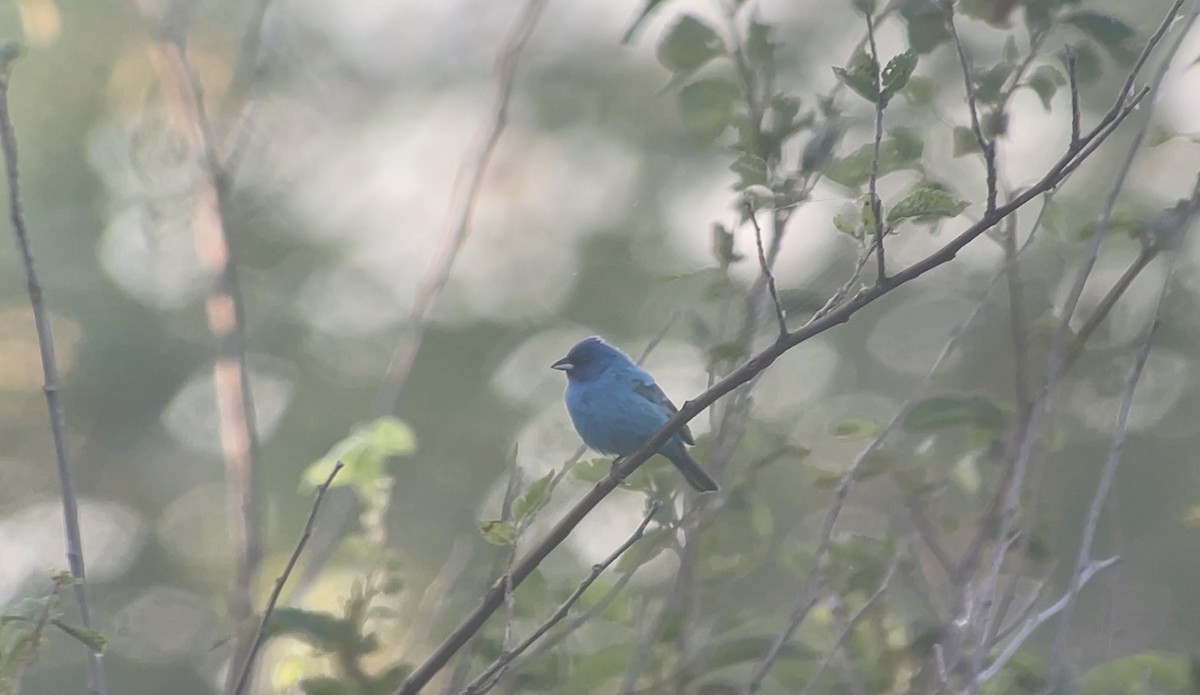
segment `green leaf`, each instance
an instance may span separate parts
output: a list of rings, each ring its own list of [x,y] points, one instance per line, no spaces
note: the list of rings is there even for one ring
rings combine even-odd
[[[975,97],[978,101],[989,104],[995,104],[1000,102],[1003,95],[1003,87],[1013,72],[1016,66],[1007,62],[997,64],[978,74],[975,79],[976,89]]]
[[[663,3],[663,0],[646,0],[638,14],[628,27],[621,40],[622,45],[630,42],[638,30],[649,16]]]
[[[500,520],[488,520],[480,522],[479,527],[481,534],[485,541],[491,544],[501,546],[506,546],[512,544],[516,537],[517,533],[516,525],[512,522]]]
[[[646,532],[643,537],[620,557],[616,564],[615,570],[620,573],[630,572],[656,557],[669,547],[674,537],[674,531],[660,528]]]
[[[888,210],[887,218],[888,227],[893,227],[902,220],[924,221],[956,216],[968,207],[968,203],[957,198],[945,190],[928,184],[924,184],[914,189]]]
[[[924,106],[928,106],[932,104],[936,95],[937,85],[931,78],[920,76],[912,76],[903,90],[904,95],[913,105]]]
[[[949,42],[952,37],[946,26],[944,14],[934,0],[910,0],[901,5],[900,13],[907,26],[907,35],[910,48],[919,54],[928,54],[944,43]]]
[[[878,424],[870,420],[859,418],[848,418],[840,421],[831,428],[831,434],[836,438],[848,440],[858,440],[870,438],[876,436],[880,430]]]
[[[1196,691],[1197,683],[1193,682],[1192,666],[1188,656],[1164,651],[1150,650],[1103,663],[1088,670],[1079,681],[1078,695],[1115,695],[1129,693],[1151,692],[1166,695],[1193,695]]]
[[[1002,409],[987,397],[977,394],[945,394],[927,398],[915,404],[905,417],[902,426],[905,431],[914,433],[931,432],[956,427],[966,426],[997,433],[1004,429],[1007,419]]]
[[[735,186],[735,190],[744,190],[753,186],[766,186],[768,182],[767,175],[767,167],[765,161],[760,157],[750,154],[741,154],[730,166],[730,170],[740,178]]]
[[[327,676],[316,676],[301,680],[298,685],[305,695],[355,695],[359,690],[349,683]]]
[[[1058,88],[1067,84],[1067,78],[1056,68],[1049,65],[1042,65],[1037,68],[1028,79],[1028,85],[1040,98],[1046,111],[1051,111],[1051,102]]]
[[[971,128],[963,126],[956,126],[953,130],[953,156],[957,158],[969,154],[981,152],[979,145],[978,140]]]
[[[389,457],[412,454],[416,447],[415,436],[407,424],[393,417],[382,417],[358,429],[334,445],[324,457],[308,467],[302,475],[302,489],[310,492],[325,481],[338,461],[342,462],[345,467],[332,482],[332,487],[353,486],[364,498],[374,493],[382,479],[386,477],[386,462]]]
[[[706,78],[688,85],[681,90],[679,98],[682,124],[689,130],[714,138],[732,123],[734,115],[734,104],[741,96],[738,87],[727,80],[719,78]]]
[[[1077,10],[1066,15],[1062,18],[1063,22],[1074,26],[1111,52],[1118,46],[1136,35],[1136,31],[1128,24],[1109,15],[1087,10]]]
[[[801,174],[806,175],[823,169],[840,141],[845,131],[840,122],[835,119],[829,119],[810,138],[803,149],[801,159]],[[764,166],[764,182],[765,180],[765,164]]]
[[[1093,43],[1085,40],[1072,44],[1072,49],[1075,55],[1076,77],[1080,85],[1091,83],[1100,78],[1102,74],[1101,59]]]
[[[107,641],[105,637],[98,631],[80,626],[74,626],[63,622],[59,620],[51,620],[53,624],[67,635],[82,643],[94,652],[102,653],[106,647]]]
[[[920,168],[924,148],[924,144],[917,132],[909,129],[897,128],[890,132],[888,138],[881,143],[879,156],[878,175],[882,176],[899,170],[911,168]],[[835,159],[825,168],[823,174],[830,180],[848,187],[856,188],[868,182],[873,154],[873,145],[868,144],[861,147],[853,153],[843,158]]]
[[[885,107],[892,96],[904,88],[915,69],[918,62],[918,56],[916,52],[910,49],[892,58],[881,73],[882,88],[881,101]]]
[[[691,14],[685,14],[672,26],[657,46],[656,57],[663,66],[675,74],[693,72],[714,58],[725,53],[724,43],[713,29]]]
[[[853,7],[859,12],[865,15],[875,15],[877,0],[852,0]]]
[[[770,26],[752,19],[748,25],[744,51],[747,59],[753,68],[768,65],[773,61],[776,44],[770,40]]]
[[[605,477],[609,475],[613,464],[610,460],[602,458],[595,458],[577,462],[572,468],[571,473],[575,478],[584,482],[592,483],[596,483]]]
[[[1000,108],[985,112],[980,119],[981,129],[985,138],[992,139],[1003,136],[1007,133],[1008,123],[1008,113]]]
[[[855,57],[849,68],[832,67],[833,71],[839,80],[853,91],[874,104],[880,98],[877,85],[877,80],[879,76],[879,66],[874,57],[864,52],[859,52]]]
[[[388,416],[379,418],[372,422],[368,429],[371,446],[378,455],[392,456],[409,455],[416,449],[415,435],[409,426],[397,418]]]
[[[512,516],[515,521],[519,522],[545,505],[549,498],[549,486],[556,473],[552,471],[535,481],[519,496],[512,503]]]

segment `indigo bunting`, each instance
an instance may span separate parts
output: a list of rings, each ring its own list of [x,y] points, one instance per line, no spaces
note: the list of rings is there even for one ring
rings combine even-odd
[[[564,396],[567,409],[576,430],[587,446],[602,453],[623,456],[632,454],[660,429],[678,410],[648,373],[626,354],[597,336],[583,339],[573,346],[565,357],[550,366],[565,372],[568,380]],[[717,491],[718,485],[687,452],[685,445],[695,443],[686,425],[662,445],[658,452],[670,460],[694,488],[702,492]]]

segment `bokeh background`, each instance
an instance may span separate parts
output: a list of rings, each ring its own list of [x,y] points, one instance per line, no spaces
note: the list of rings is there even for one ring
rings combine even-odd
[[[714,271],[709,225],[738,222],[727,141],[685,129],[654,52],[655,39],[681,10],[713,15],[709,2],[678,2],[653,17],[629,46],[618,41],[640,6],[637,1],[551,2],[521,61],[508,125],[484,184],[469,238],[456,264],[396,413],[416,433],[417,451],[399,460],[388,524],[409,588],[399,602],[408,611],[452,554],[464,568],[421,630],[433,640],[472,604],[492,556],[476,525],[495,514],[512,455],[531,476],[557,468],[579,446],[560,403],[562,378],[547,366],[578,338],[598,332],[634,354],[671,322],[648,367],[678,403],[706,386],[706,341],[692,321]],[[208,283],[192,242],[191,166],[167,127],[141,13],[159,10],[151,0],[17,0],[0,7],[0,36],[28,44],[10,87],[33,250],[53,314],[99,629],[109,638],[107,662],[114,693],[209,693],[220,680],[230,553],[211,379],[212,344],[201,306]],[[371,414],[382,373],[409,316],[418,283],[443,235],[454,177],[484,118],[495,52],[517,6],[508,0],[278,0],[264,25],[264,76],[254,85],[257,111],[226,212],[246,310],[246,337],[261,439],[260,471],[267,549],[262,590],[286,558],[311,502],[297,490],[302,471]],[[1200,468],[1196,467],[1198,253],[1186,248],[1162,336],[1135,402],[1131,436],[1102,534],[1125,558],[1120,570],[1086,594],[1077,655],[1085,662],[1156,647],[1185,651],[1200,647],[1200,604],[1194,598],[1200,566]],[[944,268],[894,293],[835,330],[785,355],[756,391],[754,421],[812,453],[762,473],[782,551],[817,527],[830,493],[811,484],[815,473],[843,470],[863,443],[835,437],[835,425],[849,417],[886,423],[1004,261],[1001,245],[984,236]],[[18,254],[6,243],[0,256],[0,605],[35,591],[49,570],[64,566],[61,518],[35,338]],[[1134,345],[1146,325],[1162,268],[1155,264],[1123,300],[1057,398],[1045,480],[1045,544],[1064,570],[1070,566]],[[1121,209],[1154,210],[1188,194],[1200,159],[1192,134],[1200,132],[1199,35],[1185,43],[1157,104],[1159,141],[1136,162]],[[777,28],[779,83],[804,98],[828,91],[863,30],[849,3],[762,1],[759,12]],[[1036,241],[1023,268],[1035,326],[1051,326],[1082,245],[1070,233],[1096,216],[1122,150],[1103,150],[1060,195],[1065,222]],[[859,249],[832,225],[834,215],[854,207],[855,193],[828,183],[792,219],[776,273],[782,288],[823,297],[843,282]],[[927,131],[926,165],[973,202],[984,188],[978,160],[952,157],[947,121],[965,122],[957,64],[945,50],[923,59],[919,71],[940,88],[934,109],[897,107],[894,121]],[[233,120],[222,98],[235,80],[250,3],[215,0],[194,6],[188,45],[219,131]],[[1028,90],[1015,97],[1009,137],[1000,143],[1007,186],[1028,184],[1057,157],[1070,131],[1064,90],[1048,112]],[[992,299],[937,387],[1009,396],[1012,367],[1003,302]],[[640,517],[641,496],[619,492],[553,558],[556,576],[575,577],[621,542]],[[83,672],[78,645],[58,639],[29,678],[29,693],[74,692]],[[852,500],[846,522],[855,533],[887,535],[886,482]],[[970,223],[971,212],[934,233],[915,229],[888,247],[892,264],[915,260]],[[1119,234],[1106,248],[1082,307],[1094,303],[1138,250]],[[1149,34],[1166,2],[1127,3],[1087,2]],[[333,560],[307,595],[317,605],[335,603],[356,568]],[[1123,74],[1112,65],[1085,95],[1085,121],[1107,105]],[[743,599],[757,607],[785,605],[797,585],[759,580]],[[965,38],[980,56],[999,56],[1004,35],[966,20]],[[868,105],[847,98],[847,151],[867,142]],[[985,463],[963,459],[947,467],[967,497]],[[905,48],[902,24],[881,27],[881,53]],[[885,198],[913,180],[900,173],[882,182]],[[582,490],[568,480],[547,516]],[[753,236],[739,227],[736,248],[753,259]],[[731,268],[746,283],[758,268],[746,261]]]

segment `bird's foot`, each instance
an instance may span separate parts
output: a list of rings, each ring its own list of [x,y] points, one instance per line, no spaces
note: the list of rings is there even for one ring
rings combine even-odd
[[[623,484],[625,481],[625,476],[622,471],[621,467],[626,457],[618,457],[612,461],[610,472],[610,476],[619,484]]]

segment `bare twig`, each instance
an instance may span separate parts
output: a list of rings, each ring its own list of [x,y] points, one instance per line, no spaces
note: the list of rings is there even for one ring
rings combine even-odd
[[[941,0],[945,18],[945,23],[951,34],[956,50],[963,76],[971,124],[971,128],[984,159],[987,190],[987,214],[991,214],[996,209],[998,192],[994,142],[986,137],[980,122],[972,68],[964,46],[958,33],[954,17],[954,0]]]
[[[893,558],[888,567],[878,587],[846,624],[842,627],[833,644],[813,673],[800,695],[807,695],[819,680],[821,675],[845,642],[878,599],[888,590],[890,583],[899,563],[899,558]]]
[[[989,680],[1000,672],[1034,632],[1042,625],[1066,608],[1069,597],[1063,596],[1060,600],[1026,621],[987,668],[980,672],[974,682],[981,684]],[[1112,557],[1102,561],[1095,561],[1086,566],[1077,576],[1079,587],[1084,586],[1099,572],[1119,562],[1120,557]]]
[[[1101,244],[1107,234],[1116,202],[1144,137],[1153,111],[1152,107],[1144,109],[1143,121],[1132,141],[1106,202],[1099,226],[1094,235],[1088,252],[1063,307],[1058,327],[1053,338],[1042,383],[1029,408],[1028,425],[1021,434],[1016,456],[1007,484],[1001,495],[999,530],[995,537],[1000,541],[992,551],[988,571],[981,580],[976,607],[972,612],[982,616],[982,628],[978,634],[978,644],[971,663],[971,674],[979,674],[986,647],[992,640],[998,625],[995,612],[990,609],[1006,552],[1004,542],[1009,536],[1023,487],[1025,476],[1048,404],[1050,394],[1062,374],[1065,362],[1064,350],[1071,320],[1081,298],[1084,286],[1098,258]],[[1184,0],[1176,0],[1144,48],[1113,106],[1101,122],[1118,112],[1132,90],[1137,73],[1173,22]],[[1151,95],[1156,92],[1187,28],[1180,30],[1179,38],[1165,56],[1149,87],[1138,94]],[[972,692],[978,691],[977,678],[971,677]],[[1084,136],[1078,141],[1086,150],[1088,137]]]
[[[869,202],[873,219],[873,232],[877,274],[876,283],[887,283],[884,238],[885,230],[882,215],[882,204],[877,192],[880,152],[883,134],[884,105],[879,55],[875,37],[875,26],[871,11],[864,12],[867,30],[867,37],[874,66],[875,97],[874,102],[874,132],[871,165],[868,183],[869,191]]]
[[[1082,587],[1082,572],[1090,562],[1096,531],[1123,452],[1133,400],[1161,324],[1161,317],[1171,285],[1178,255],[1177,251],[1170,254],[1154,310],[1150,326],[1142,340],[1120,401],[1111,443],[1106,460],[1086,515],[1081,540],[1070,587],[1065,597],[1065,604],[1058,621],[1049,661],[1049,683],[1054,683],[1061,669],[1075,601]],[[1200,178],[1192,196],[1193,205],[1200,192]],[[1189,214],[1180,223],[1186,223]]]
[[[658,510],[659,504],[654,502],[639,525],[627,540],[605,559],[592,567],[588,575],[550,617],[514,648],[507,651],[486,669],[464,689],[463,695],[481,695],[491,689],[504,674],[515,660],[559,622],[566,617],[572,607],[605,570],[638,541],[643,537],[645,530]]]
[[[266,636],[269,621],[285,585],[311,535],[322,500],[333,481],[344,465],[341,461],[337,461],[324,482],[318,486],[309,514],[300,536],[281,574],[276,578],[271,592],[264,607],[257,631],[249,646],[245,659],[241,666],[232,695],[241,695],[244,691],[254,664],[254,659]]]
[[[818,568],[831,542],[834,528],[853,484],[865,465],[878,451],[886,440],[900,425],[909,412],[924,395],[950,356],[954,352],[969,328],[981,313],[986,301],[980,301],[964,321],[956,327],[926,375],[875,439],[862,450],[839,480],[835,489],[833,505],[827,513],[815,549],[809,562],[807,578],[798,594],[788,621],[754,669],[750,679],[741,691],[743,695],[754,695],[761,687],[763,681],[772,668],[783,648],[807,616],[816,599],[815,594],[820,575]],[[1003,270],[992,279],[983,299],[1003,274]]]
[[[785,311],[780,300],[773,273],[765,253],[762,238],[762,232],[752,205],[747,199],[744,203],[745,211],[752,224],[755,234],[756,247],[762,275],[765,280],[773,304],[780,335],[782,337],[787,335],[788,331]]]
[[[1068,46],[1064,49],[1064,55],[1068,77],[1071,105],[1071,144],[1077,143],[1080,139],[1081,127],[1081,110],[1077,68],[1077,57],[1072,47]]]
[[[64,406],[60,398],[60,382],[49,312],[35,267],[20,189],[17,142],[9,107],[9,90],[12,66],[21,53],[21,47],[13,42],[0,47],[0,143],[3,147],[5,170],[8,183],[9,214],[24,273],[38,340],[43,377],[43,389],[47,405],[61,495],[68,565],[75,580],[74,591],[83,627],[92,629],[90,588],[87,582],[75,484],[68,446],[68,437]],[[89,692],[98,695],[107,695],[107,685],[100,653],[87,647],[87,683]]]
[[[899,287],[954,259],[959,251],[1002,220],[1033,199],[1058,186],[1082,159],[1087,157],[1107,139],[1117,125],[1126,119],[1146,93],[1142,92],[1132,98],[1126,93],[1118,94],[1118,101],[1080,141],[1077,147],[1070,148],[1034,183],[1004,205],[1000,205],[935,251],[892,276],[889,284],[866,287],[849,300],[770,344],[681,407],[662,428],[635,452],[625,457],[609,476],[598,482],[517,564],[513,572],[514,586],[523,581],[620,482],[644,463],[677,431],[715,402],[765,371],[782,355],[796,346],[848,320],[863,308]],[[409,676],[395,691],[394,695],[413,695],[427,683],[486,621],[503,602],[503,584],[493,584],[479,604]]]
[[[375,411],[383,415],[393,410],[417,356],[427,327],[461,249],[470,234],[475,205],[496,147],[507,125],[509,103],[513,89],[520,56],[534,30],[546,4],[546,0],[525,0],[500,48],[493,73],[493,89],[486,119],[475,146],[463,161],[456,178],[455,189],[440,247],[420,283],[410,316],[411,325],[395,347],[378,396]]]
[[[150,27],[154,39],[151,59],[159,75],[167,108],[193,156],[200,158],[193,192],[194,206],[193,227],[200,261],[213,280],[204,304],[209,328],[217,343],[213,374],[220,439],[226,470],[229,526],[234,538],[235,569],[229,602],[229,614],[236,626],[231,664],[243,663],[252,638],[250,621],[254,615],[252,593],[262,556],[254,467],[257,451],[257,438],[249,376],[244,347],[242,303],[227,230],[223,220],[220,182],[221,170],[205,110],[201,84],[188,61],[179,28]],[[235,668],[228,671],[227,692],[234,686]]]

